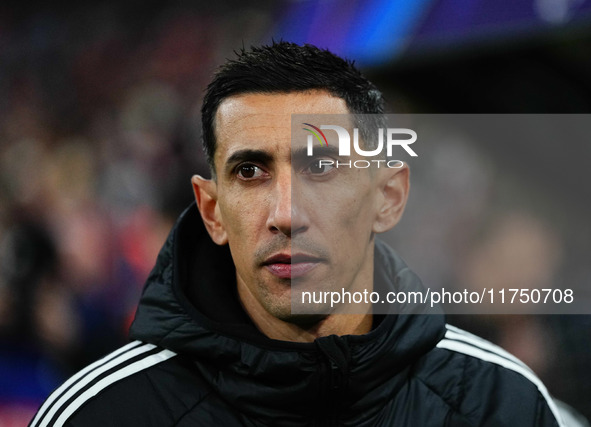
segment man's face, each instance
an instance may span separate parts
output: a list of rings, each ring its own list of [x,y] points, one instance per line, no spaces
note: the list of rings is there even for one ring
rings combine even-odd
[[[209,232],[216,243],[221,244],[228,242],[236,268],[239,293],[244,303],[245,298],[255,302],[256,309],[265,311],[278,319],[297,322],[298,317],[291,315],[291,301],[292,285],[295,279],[307,289],[325,290],[336,289],[371,289],[373,278],[373,233],[375,222],[380,199],[376,176],[366,169],[319,167],[313,160],[292,161],[291,114],[350,114],[344,101],[323,91],[310,91],[282,94],[247,94],[229,97],[220,104],[215,120],[217,143],[214,159],[217,177],[215,185],[215,214],[219,225],[216,233]]]

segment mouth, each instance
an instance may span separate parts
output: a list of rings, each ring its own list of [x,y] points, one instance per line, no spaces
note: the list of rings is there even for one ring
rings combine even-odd
[[[319,265],[323,261],[319,258],[304,254],[295,254],[291,255],[282,253],[271,256],[263,262],[263,266],[272,274],[281,279],[294,279],[305,275]]]

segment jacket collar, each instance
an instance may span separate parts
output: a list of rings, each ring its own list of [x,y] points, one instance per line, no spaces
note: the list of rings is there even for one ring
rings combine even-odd
[[[194,203],[180,217],[161,251],[145,286],[130,334],[132,338],[156,344],[191,359],[206,381],[228,402],[241,412],[262,420],[280,418],[297,424],[326,411],[340,411],[340,416],[352,419],[370,417],[394,395],[405,381],[412,364],[433,348],[445,333],[443,315],[425,314],[423,306],[399,307],[402,314],[385,316],[376,328],[364,335],[332,336],[319,338],[314,343],[295,343],[269,339],[256,330],[240,306],[235,291],[234,269],[228,249],[214,244],[207,234]],[[394,291],[423,289],[420,280],[391,249],[381,242],[376,242],[375,279]]]

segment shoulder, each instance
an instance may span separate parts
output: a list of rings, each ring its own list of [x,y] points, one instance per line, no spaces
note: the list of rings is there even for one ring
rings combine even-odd
[[[417,364],[417,377],[442,398],[454,412],[466,419],[470,419],[477,425],[489,423],[500,425],[562,426],[560,411],[541,380],[522,362],[514,356],[501,348],[477,336],[450,325],[446,325],[446,333],[433,350]]]
[[[38,427],[72,425],[173,425],[171,421],[193,406],[207,394],[205,387],[194,387],[201,382],[198,374],[189,365],[173,352],[151,344],[135,341],[115,351],[77,373],[51,394],[40,408],[31,422],[29,427]],[[147,422],[141,423],[144,416]]]

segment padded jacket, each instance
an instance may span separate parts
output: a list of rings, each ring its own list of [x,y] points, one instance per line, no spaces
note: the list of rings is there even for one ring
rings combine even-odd
[[[545,387],[523,363],[493,344],[446,324],[442,314],[424,314],[416,306],[403,313],[375,317],[373,329],[365,335],[325,336],[309,344],[271,340],[258,331],[240,306],[235,289],[235,273],[229,250],[211,243],[194,204],[183,213],[167,240],[147,281],[130,334],[134,341],[84,369],[55,391],[42,406],[30,426],[122,427],[275,426],[502,426],[521,427],[560,426],[559,414]],[[374,280],[387,288],[400,291],[421,288],[420,281],[394,252],[382,243],[376,242]]]

